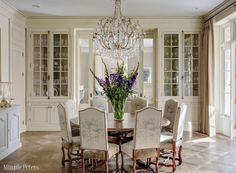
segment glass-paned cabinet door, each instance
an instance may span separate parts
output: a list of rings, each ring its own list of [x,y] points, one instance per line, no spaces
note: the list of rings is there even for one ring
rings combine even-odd
[[[164,48],[163,47],[164,52],[163,52],[164,72],[164,96],[179,96],[179,53],[180,49],[179,40],[179,34],[164,34],[164,40],[163,44]]]
[[[33,34],[33,58],[33,96],[48,96],[48,52],[48,34]]]
[[[184,54],[184,63],[183,61],[184,67],[184,91],[184,96],[198,96],[199,94],[199,50],[199,44],[200,40],[199,35],[198,33],[194,34],[186,34],[188,33],[184,34],[184,44],[183,48]]]
[[[69,50],[68,52],[69,46],[68,47],[69,39],[69,35],[67,34],[53,34],[53,96],[68,96],[68,88],[69,90],[68,83],[69,77],[68,66],[69,62],[68,61],[68,56]]]

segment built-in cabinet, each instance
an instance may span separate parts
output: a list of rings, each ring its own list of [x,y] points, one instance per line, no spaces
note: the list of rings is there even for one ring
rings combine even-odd
[[[71,75],[70,60],[71,51],[70,46],[70,33],[62,31],[32,31],[29,36],[30,38],[28,43],[31,47],[30,52],[30,58],[28,80],[28,85],[29,89],[28,94],[28,101],[27,126],[28,130],[59,130],[59,124],[57,111],[56,107],[59,103],[63,102],[71,96],[71,86],[70,79]]]
[[[14,151],[21,146],[20,137],[20,107],[15,105],[11,106],[13,107],[8,108],[0,109],[0,160],[2,159]]]
[[[163,108],[166,100],[171,98],[187,104],[188,109],[185,126],[186,130],[198,130],[199,128],[198,120],[199,114],[199,91],[200,81],[199,77],[200,51],[200,32],[166,32],[164,31],[160,33],[161,39],[161,62],[161,66],[159,71],[161,84],[158,100],[158,106]]]

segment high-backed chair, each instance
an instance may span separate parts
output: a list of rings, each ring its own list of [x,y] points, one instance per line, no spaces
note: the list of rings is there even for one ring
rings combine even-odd
[[[68,100],[65,102],[65,106],[68,118],[71,122],[72,119],[75,119],[72,121],[76,122],[79,122],[78,116],[79,114],[76,104],[74,100]],[[80,130],[79,132],[79,127],[77,126],[75,126],[71,123],[72,136],[79,136]]]
[[[116,156],[116,167],[118,170],[118,160],[119,146],[115,144],[112,144],[108,143],[107,124],[107,118],[105,112],[100,110],[96,108],[88,108],[80,111],[79,116],[81,143],[81,147],[82,167],[82,171],[85,172],[84,163],[84,159],[95,159],[104,160],[105,162],[106,173],[108,173],[108,159],[114,156]]]
[[[101,96],[96,96],[95,98],[94,96],[92,100],[90,100],[90,105],[93,107],[95,107],[103,111],[108,112],[108,102],[106,98]]]
[[[161,125],[162,113],[155,108],[151,107],[147,107],[136,112],[135,124],[134,133],[134,140],[131,142],[121,145],[121,151],[133,159],[133,172],[137,171],[136,170],[136,160],[139,159],[144,159],[155,158],[156,160],[155,164],[156,168],[156,172],[158,172],[158,160],[160,153],[160,137]],[[122,157],[122,164],[123,162],[123,155]]]
[[[172,154],[172,157],[168,157],[172,159],[172,164],[161,164],[168,167],[172,167],[173,173],[176,169],[176,162],[174,161],[178,160],[180,166],[182,163],[182,158],[181,154],[182,150],[182,145],[184,126],[185,120],[187,107],[186,104],[182,103],[178,109],[177,114],[175,118],[173,130],[173,139],[168,139],[164,136],[166,135],[161,135],[161,148],[162,154],[160,155],[164,158],[167,158],[169,154]],[[178,150],[178,157],[176,157],[176,154]]]
[[[78,137],[72,137],[72,134],[70,122],[68,114],[68,108],[67,110],[64,104],[59,104],[57,108],[58,110],[59,119],[60,123],[61,131],[62,145],[61,149],[63,154],[61,163],[64,167],[66,161],[69,161],[69,170],[72,171],[72,159],[73,151],[77,152],[76,153],[76,156],[80,155],[78,154],[80,149],[80,138]],[[65,148],[67,151],[68,160],[65,160]]]
[[[141,97],[137,97],[132,99],[131,100],[131,114],[136,114],[134,113],[138,110],[140,110],[148,106],[148,104],[147,100]]]
[[[173,99],[170,99],[166,101],[165,104],[164,112],[163,117],[164,117],[170,121],[170,124],[162,129],[163,132],[171,132],[172,134],[173,130],[173,129],[175,118],[177,114],[178,107],[178,103],[177,101]]]

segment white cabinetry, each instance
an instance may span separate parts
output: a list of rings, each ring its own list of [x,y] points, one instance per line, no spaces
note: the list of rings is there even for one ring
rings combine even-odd
[[[8,133],[7,124],[7,113],[5,112],[1,113],[0,114],[0,153],[2,153],[7,147],[7,131]]]
[[[20,120],[20,107],[15,105],[11,106],[13,107],[2,109],[0,109],[0,160],[8,155],[14,151],[21,146],[20,137],[19,118]]]
[[[200,82],[199,76],[200,52],[200,32],[181,32],[161,32],[161,72],[159,75],[159,79],[162,81],[159,93],[160,97],[158,99],[159,107],[163,107],[166,100],[171,98],[179,101],[179,103],[183,102],[186,103],[188,108],[187,111],[185,130],[199,130],[199,119],[198,121],[199,113],[199,90]]]
[[[45,131],[43,130],[50,131],[56,131],[60,130],[59,125],[59,121],[57,111],[57,104],[55,103],[42,104],[37,103],[33,103],[33,104],[29,106],[29,110],[28,111],[31,116],[28,119],[28,127],[27,125],[28,130],[33,131]]]
[[[29,53],[30,57],[28,79],[27,103],[28,107],[27,114],[27,130],[32,131],[49,131],[60,130],[59,125],[57,110],[57,105],[71,97],[71,85],[70,79],[72,70],[70,70],[70,64],[71,60],[70,53],[70,36],[69,32],[65,31],[32,31],[29,35],[29,44],[31,48]]]

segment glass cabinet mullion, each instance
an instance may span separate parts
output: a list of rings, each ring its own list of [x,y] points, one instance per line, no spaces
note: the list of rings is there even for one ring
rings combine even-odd
[[[185,87],[184,92],[184,96],[198,96],[199,90],[199,34],[184,34],[184,77],[184,85]]]
[[[53,66],[53,81],[54,95],[55,97],[60,96],[68,96],[68,80],[69,76],[68,71],[68,46],[69,38],[68,34],[54,34],[53,38],[54,40],[53,49],[54,54],[53,59],[54,59]]]
[[[164,57],[163,55],[164,63],[164,95],[167,96],[178,96],[179,90],[178,92],[179,86],[179,72],[178,74],[179,66],[179,34],[164,34]]]

